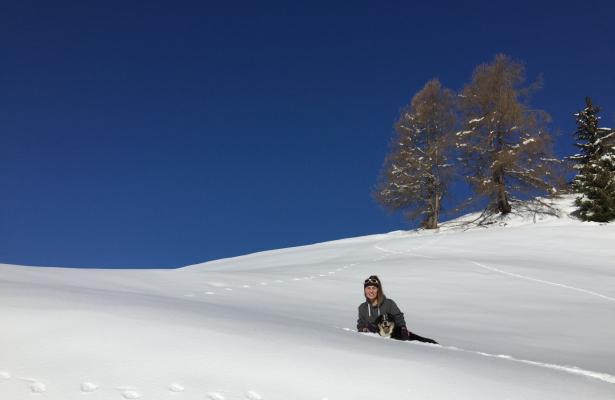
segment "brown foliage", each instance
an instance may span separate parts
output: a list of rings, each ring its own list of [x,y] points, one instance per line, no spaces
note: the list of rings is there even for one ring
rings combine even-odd
[[[491,208],[505,214],[511,211],[510,201],[512,196],[524,193],[535,194],[542,192],[554,192],[557,180],[560,161],[555,159],[552,154],[552,138],[545,125],[550,121],[549,115],[542,110],[531,109],[527,103],[529,94],[540,84],[525,86],[525,70],[523,65],[504,55],[497,55],[492,63],[479,65],[474,71],[472,81],[464,87],[460,99],[460,107],[464,122],[461,131],[457,133],[458,138],[457,146],[461,153],[460,159],[466,168],[466,177],[472,186],[477,197],[488,197]]]
[[[451,91],[443,87],[437,79],[428,82],[423,89],[414,96],[409,106],[405,107],[394,127],[395,132],[389,153],[386,158],[374,196],[380,204],[392,211],[405,210],[408,218],[413,220],[423,214],[423,226],[427,228],[437,228],[442,201],[449,183],[451,166],[448,162],[450,157],[451,139],[456,122],[454,103],[454,97]]]

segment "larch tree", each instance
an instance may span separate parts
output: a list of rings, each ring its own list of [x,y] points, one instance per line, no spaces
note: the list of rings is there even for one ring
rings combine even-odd
[[[599,128],[599,108],[593,104],[591,98],[587,97],[585,109],[575,114],[577,125],[575,136],[577,140],[576,146],[580,149],[580,153],[569,158],[575,162],[574,168],[579,171],[573,182],[573,189],[581,195],[575,200],[580,218],[587,221],[608,222],[615,219],[615,132],[611,128]]]
[[[451,180],[452,173],[451,156],[451,145],[456,123],[456,116],[454,104],[454,94],[448,89],[444,88],[438,80],[434,79],[428,82],[413,98],[410,104],[403,109],[394,127],[394,134],[389,153],[386,157],[374,195],[377,201],[386,208],[392,211],[404,211],[408,219],[413,220],[422,216],[422,226],[428,229],[437,228],[443,200]]]
[[[459,151],[459,160],[465,168],[465,175],[474,191],[473,199],[488,198],[488,210],[505,214],[512,211],[511,201],[517,197],[555,192],[554,176],[559,169],[561,162],[552,156],[552,140],[546,126],[550,119],[549,115],[541,110],[531,108],[527,102],[529,94],[538,84],[525,86],[525,66],[502,54],[496,56],[492,63],[479,65],[474,71],[471,82],[465,86],[459,96],[462,118],[461,131],[457,132],[457,147]]]

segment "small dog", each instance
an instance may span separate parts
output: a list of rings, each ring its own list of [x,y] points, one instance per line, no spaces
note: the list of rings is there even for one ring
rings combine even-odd
[[[393,315],[387,313],[378,317],[375,322],[377,326],[379,335],[388,338],[406,341],[419,341],[434,344],[439,344],[435,340],[417,335],[408,331],[406,327],[402,326],[397,326],[394,321]]]
[[[393,337],[395,328],[395,323],[392,315],[388,313],[381,315],[377,318],[375,322],[378,328],[379,335],[384,337],[391,338]]]

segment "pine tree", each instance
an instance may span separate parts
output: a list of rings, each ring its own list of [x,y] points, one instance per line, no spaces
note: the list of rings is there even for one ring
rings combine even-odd
[[[577,128],[574,134],[575,138],[579,141],[574,145],[579,148],[581,153],[568,158],[578,163],[573,167],[579,169],[587,165],[594,156],[596,149],[593,144],[598,138],[599,121],[601,117],[597,116],[601,108],[594,106],[590,97],[586,97],[586,108],[582,111],[573,115],[576,117]]]
[[[443,200],[451,179],[452,168],[449,162],[452,136],[456,122],[453,93],[442,86],[437,79],[429,81],[413,98],[410,104],[403,109],[399,118],[394,127],[395,134],[374,195],[378,202],[392,211],[404,210],[409,220],[423,215],[422,225],[428,229],[437,228]]]
[[[553,157],[551,136],[545,127],[550,118],[545,111],[530,108],[526,99],[536,85],[524,87],[525,73],[524,66],[504,55],[497,55],[492,63],[480,65],[474,70],[472,81],[464,87],[460,96],[460,102],[463,118],[462,130],[457,133],[457,146],[460,152],[460,162],[465,166],[467,179],[471,185],[475,194],[474,199],[488,198],[490,210],[506,214],[512,211],[511,200],[517,197],[555,192],[555,172],[559,170],[560,161]]]
[[[599,128],[599,107],[593,105],[591,98],[586,97],[586,108],[582,111],[575,114],[577,125],[575,136],[578,141],[575,145],[582,151],[569,158],[576,162],[575,168],[580,170],[573,182],[573,189],[581,194],[575,202],[578,207],[578,214],[585,221],[607,222],[615,219],[615,146],[613,142],[615,135],[615,131],[607,128]]]

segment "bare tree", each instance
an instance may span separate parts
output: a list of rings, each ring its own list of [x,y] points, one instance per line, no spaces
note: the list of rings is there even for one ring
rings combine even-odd
[[[403,109],[399,118],[394,127],[395,132],[389,153],[386,158],[374,195],[378,202],[391,211],[404,210],[411,220],[423,215],[423,227],[429,229],[437,228],[443,199],[446,193],[451,178],[452,166],[449,162],[453,135],[456,119],[453,93],[442,86],[438,80],[430,80],[413,98],[410,104]]]
[[[552,140],[546,126],[550,119],[549,115],[542,110],[530,108],[527,102],[529,94],[538,87],[538,83],[525,87],[525,70],[522,64],[502,54],[496,56],[492,63],[479,65],[474,71],[472,81],[464,87],[460,96],[460,106],[463,117],[462,130],[457,133],[457,146],[460,151],[459,159],[466,169],[466,176],[476,195],[475,199],[487,197],[489,201],[489,208],[493,211],[505,214],[512,212],[511,201],[514,197],[524,194],[550,193],[555,191],[555,180],[561,162],[552,156]]]

